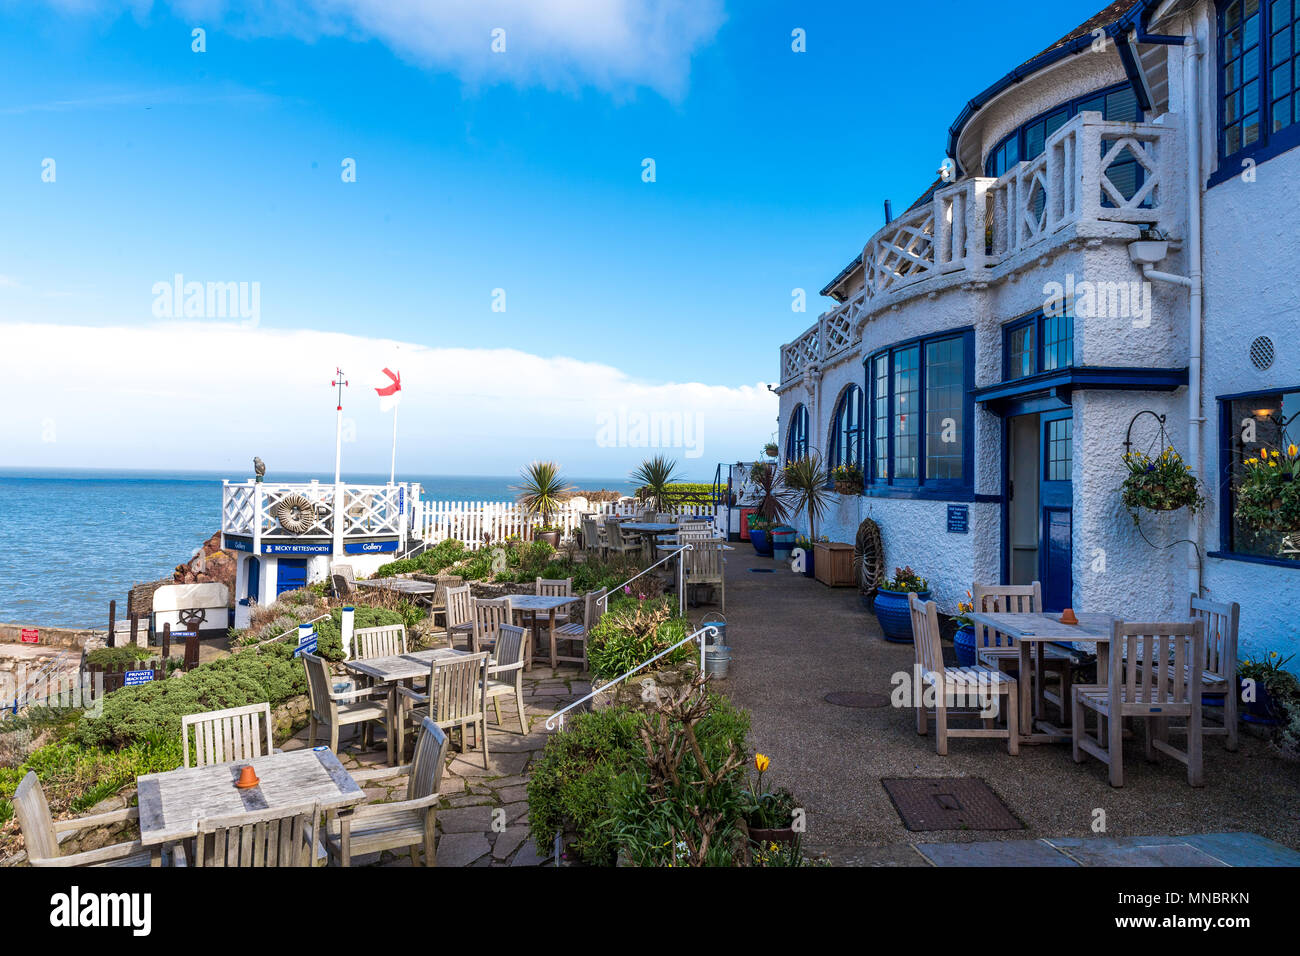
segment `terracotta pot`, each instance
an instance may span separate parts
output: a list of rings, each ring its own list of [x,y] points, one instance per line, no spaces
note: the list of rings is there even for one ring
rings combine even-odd
[[[548,543],[553,548],[558,549],[561,535],[561,531],[540,531],[535,533],[534,539]]]

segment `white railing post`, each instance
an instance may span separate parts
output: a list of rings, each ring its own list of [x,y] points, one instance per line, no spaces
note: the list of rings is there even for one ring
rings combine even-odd
[[[262,529],[263,489],[262,483],[255,481],[253,485],[253,553],[260,558],[261,552]]]

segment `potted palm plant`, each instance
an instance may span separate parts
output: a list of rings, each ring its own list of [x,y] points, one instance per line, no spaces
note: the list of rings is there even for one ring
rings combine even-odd
[[[554,548],[558,548],[562,528],[552,523],[552,516],[564,505],[564,496],[574,489],[566,484],[559,473],[559,466],[555,462],[535,461],[521,472],[521,485],[516,488],[519,502],[527,514],[541,521],[533,527],[534,539],[545,541]]]
[[[781,486],[781,476],[772,462],[755,462],[750,471],[750,483],[754,501],[754,512],[749,521],[749,535],[756,552],[761,556],[771,556],[772,550],[767,531],[774,525],[785,520],[788,508],[789,492]]]
[[[821,456],[815,451],[806,456],[789,463],[784,470],[783,481],[790,492],[790,499],[794,516],[807,512],[809,524],[809,537],[815,541],[817,537],[816,522],[823,517],[830,501],[830,491],[827,486],[828,478]]]
[[[660,454],[652,458],[644,460],[630,475],[632,481],[638,484],[638,497],[643,497],[653,508],[657,512],[666,512],[671,502],[669,489],[672,484],[681,479],[675,473],[677,463]]]

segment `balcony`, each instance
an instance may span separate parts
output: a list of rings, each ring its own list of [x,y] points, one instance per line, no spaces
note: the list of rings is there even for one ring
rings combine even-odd
[[[267,549],[263,545],[298,543],[314,540],[321,543],[405,537],[414,503],[419,497],[419,486],[406,483],[390,485],[364,485],[340,484],[336,490],[335,484],[315,482],[279,483],[249,481],[240,483],[225,481],[223,485],[222,520],[223,535],[244,539],[259,553]],[[336,512],[342,519],[335,521]]]
[[[867,242],[862,256],[863,285],[850,299],[820,316],[814,325],[781,349],[781,383],[792,380],[810,366],[824,362],[855,345],[863,322],[881,309],[920,294],[970,282],[996,281],[1058,245],[1081,239],[1136,239],[1141,226],[1152,225],[1174,233],[1183,216],[1183,152],[1173,115],[1154,123],[1107,122],[1095,111],[1077,115],[1048,138],[1044,152],[1032,161],[1022,162],[999,177],[971,177],[935,191],[931,199],[885,226]]]

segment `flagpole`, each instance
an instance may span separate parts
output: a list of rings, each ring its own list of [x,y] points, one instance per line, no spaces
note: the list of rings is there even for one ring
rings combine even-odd
[[[341,481],[342,388],[347,385],[342,368],[336,368],[336,380],[330,383],[338,388],[338,397],[336,411],[336,454],[332,522],[333,538],[332,553],[336,555],[342,553],[344,532],[344,498]]]
[[[392,456],[390,470],[390,485],[395,484],[395,462],[397,431],[397,419],[400,403],[396,403],[393,409],[393,427],[392,450]]]

